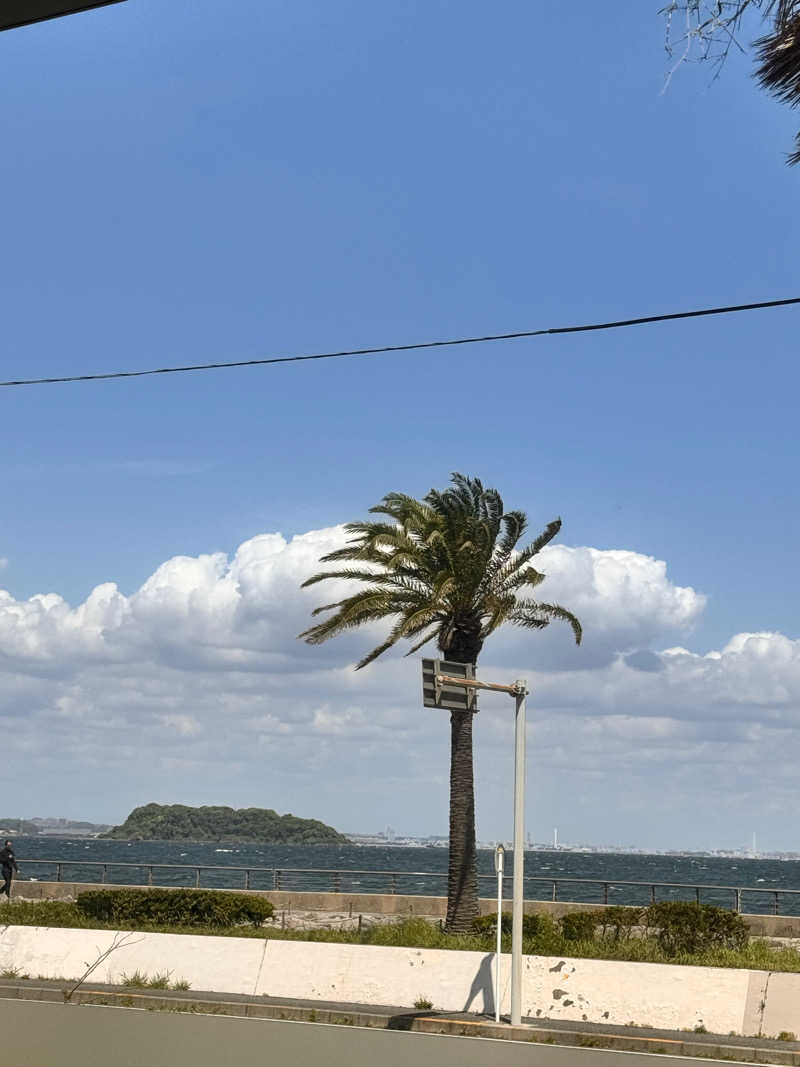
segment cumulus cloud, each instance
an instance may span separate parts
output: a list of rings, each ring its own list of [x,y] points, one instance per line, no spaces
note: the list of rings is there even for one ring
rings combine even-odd
[[[7,762],[6,791],[22,799],[28,814],[48,804],[55,811],[121,820],[132,805],[152,800],[196,803],[260,804],[327,819],[343,829],[374,829],[389,821],[411,832],[443,832],[446,826],[447,713],[420,708],[418,662],[394,654],[357,674],[351,666],[382,633],[380,626],[313,648],[297,640],[315,605],[346,589],[299,588],[323,554],[343,543],[343,529],[336,526],[287,539],[273,532],[244,541],[231,558],[222,553],[167,559],[136,592],[126,595],[110,582],[100,585],[76,608],[52,592],[21,601],[0,590],[0,702]],[[784,804],[792,776],[782,774],[787,760],[800,754],[800,643],[777,633],[740,633],[722,649],[701,655],[685,647],[706,603],[702,594],[671,582],[664,562],[631,551],[549,546],[540,557],[547,579],[541,595],[570,607],[585,624],[586,644],[576,651],[569,629],[555,624],[541,634],[510,630],[492,637],[481,660],[487,678],[526,675],[532,688],[532,767],[537,768],[532,799],[540,819],[565,818],[564,806],[590,837],[597,830],[598,798],[633,826],[644,810],[666,817],[679,796],[749,797],[750,806]],[[511,734],[511,710],[498,698],[486,697],[476,724],[480,829],[494,835],[505,822]],[[769,796],[758,797],[757,780],[766,760],[775,760]]]

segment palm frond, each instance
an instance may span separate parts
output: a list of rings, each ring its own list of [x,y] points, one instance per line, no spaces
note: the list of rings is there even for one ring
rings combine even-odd
[[[337,614],[298,635],[310,644],[318,644],[337,634],[356,627],[366,622],[376,621],[395,614],[400,614],[405,606],[400,598],[395,594],[388,595],[381,590],[364,590],[326,609],[339,608]]]
[[[498,579],[502,584],[509,577],[523,567],[532,559],[557,535],[561,528],[561,520],[557,519],[547,525],[544,531],[532,542],[519,552],[511,556],[498,573]]]
[[[511,595],[493,598],[490,604],[490,610],[482,623],[481,634],[483,638],[487,637],[511,617],[517,603],[517,598]]]
[[[577,619],[564,608],[518,597],[518,590],[535,588],[545,579],[529,562],[558,533],[562,522],[555,520],[532,542],[518,552],[516,548],[528,524],[523,511],[505,512],[501,495],[480,480],[454,472],[447,490],[431,489],[422,500],[397,492],[388,493],[370,512],[387,518],[346,523],[347,544],[323,556],[321,562],[334,565],[332,569],[313,574],[302,583],[305,588],[329,579],[358,582],[363,588],[339,601],[316,608],[312,615],[329,615],[299,635],[313,645],[363,624],[390,618],[393,622],[388,637],[357,664],[361,669],[403,638],[412,642],[411,653],[436,638],[441,651],[475,659],[485,638],[505,622],[540,629],[555,618],[569,622],[579,643],[582,631]]]
[[[407,658],[416,652],[438,636],[441,626],[441,625],[438,621],[422,638],[422,639],[412,646],[405,654]]]
[[[526,627],[542,628],[555,619],[567,622],[572,629],[576,644],[580,645],[583,632],[581,624],[573,613],[559,605],[527,600],[519,600],[514,611],[508,616],[514,624]]]
[[[533,567],[525,567],[524,569],[512,575],[503,582],[497,582],[498,590],[509,591],[515,591],[525,586],[536,587],[542,583],[545,579],[546,575],[538,571]]]
[[[428,608],[421,611],[400,619],[394,626],[386,640],[374,649],[356,665],[356,670],[361,669],[377,658],[404,637],[411,636],[416,636],[429,625],[431,612]],[[424,615],[424,620],[418,617]]]
[[[379,572],[363,571],[355,569],[342,569],[332,571],[320,572],[308,578],[301,584],[300,588],[305,588],[330,578],[353,580],[383,584],[390,580],[390,576]]]
[[[800,14],[796,14],[793,18],[785,20],[773,33],[759,39],[755,44],[758,60],[756,76],[762,87],[766,89],[781,100],[795,107],[800,101]]]
[[[524,512],[518,511],[506,512],[502,517],[503,534],[498,543],[498,550],[501,555],[508,556],[514,551],[527,526],[527,517]]]

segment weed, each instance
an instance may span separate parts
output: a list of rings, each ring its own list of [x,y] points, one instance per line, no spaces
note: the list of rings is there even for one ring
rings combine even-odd
[[[432,1001],[427,998],[421,995],[414,1003],[415,1009],[420,1010],[426,1010],[431,1009],[433,1005]]]
[[[785,1030],[781,1030],[777,1036],[777,1040],[784,1041],[796,1041],[796,1034],[793,1032]]]
[[[694,1027],[692,1032],[699,1034],[704,1034],[708,1033],[707,1028],[701,1023]]]
[[[190,989],[190,983],[185,979],[180,979],[174,982],[171,981],[172,971],[157,972],[151,976],[137,970],[130,975],[123,972],[120,984],[129,988],[186,991]]]

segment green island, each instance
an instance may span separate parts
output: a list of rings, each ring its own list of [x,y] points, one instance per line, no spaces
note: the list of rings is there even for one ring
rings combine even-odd
[[[253,808],[235,809],[224,806],[191,807],[182,805],[161,805],[153,803],[134,808],[124,823],[99,836],[106,839],[129,840],[142,840],[281,843],[286,844],[347,844],[347,838],[330,826],[314,819],[306,819],[287,814],[282,816],[270,809]]]

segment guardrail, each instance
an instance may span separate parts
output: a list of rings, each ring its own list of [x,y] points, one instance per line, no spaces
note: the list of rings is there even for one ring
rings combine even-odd
[[[24,868],[45,868],[41,880],[98,882],[102,884],[178,886],[307,892],[364,893],[446,896],[448,875],[444,872],[417,871],[250,867],[37,859],[23,861]],[[525,899],[570,903],[629,904],[642,906],[663,899],[693,899],[700,902],[721,904],[737,912],[743,911],[743,902],[767,902],[772,914],[800,914],[800,890],[701,884],[582,878],[556,878],[530,875],[525,877]],[[488,897],[495,896],[496,874],[478,874],[479,892]],[[511,874],[504,878],[504,892],[511,884]],[[782,897],[787,899],[781,912]]]

